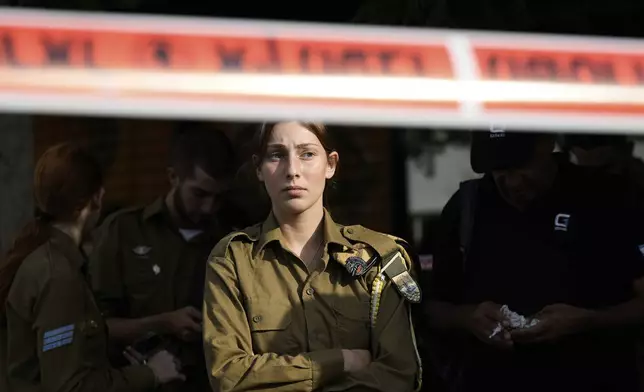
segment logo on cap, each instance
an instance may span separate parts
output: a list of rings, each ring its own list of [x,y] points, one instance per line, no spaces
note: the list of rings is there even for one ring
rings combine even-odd
[[[570,214],[559,214],[555,217],[554,228],[557,231],[568,231],[568,227],[570,218]]]
[[[503,127],[492,125],[490,128],[490,138],[492,139],[505,137],[505,131],[504,127]]]

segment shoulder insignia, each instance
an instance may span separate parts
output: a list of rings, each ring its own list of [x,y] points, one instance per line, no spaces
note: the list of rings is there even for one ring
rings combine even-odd
[[[362,276],[377,263],[380,267],[380,272],[390,280],[402,296],[408,301],[414,303],[419,303],[421,299],[421,293],[419,285],[413,277],[414,263],[411,257],[411,247],[406,241],[396,237],[368,229],[362,226],[347,226],[342,229],[343,236],[357,243],[350,250],[332,254],[354,276]]]
[[[405,259],[401,251],[397,251],[382,261],[383,266],[381,272],[390,279],[398,291],[405,299],[412,303],[419,303],[421,300],[421,292],[418,283],[411,277],[409,266],[409,261]]]
[[[365,244],[361,243],[357,243],[351,248],[336,252],[332,252],[332,257],[347,269],[351,275],[355,277],[362,276],[368,272],[376,263],[379,259],[379,255],[371,248]]]
[[[395,236],[387,235],[395,241],[398,246],[399,250],[402,252],[404,257],[408,263],[408,267],[410,271],[414,277],[418,277],[421,269],[420,257],[410,244],[405,240]]]
[[[133,253],[134,253],[139,257],[146,257],[152,249],[151,247],[143,245],[138,245],[132,249]]]
[[[43,336],[42,347],[42,352],[46,352],[60,347],[66,346],[72,343],[74,339],[75,324],[70,324],[65,326],[44,332]]]

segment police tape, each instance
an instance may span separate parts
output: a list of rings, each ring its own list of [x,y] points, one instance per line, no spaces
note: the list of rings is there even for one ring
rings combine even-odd
[[[358,125],[382,125],[424,127],[488,128],[491,123],[511,128],[524,129],[642,133],[644,129],[644,41],[633,40],[369,27],[214,19],[40,11],[0,8],[0,110],[12,112],[248,120],[275,120],[292,118]]]

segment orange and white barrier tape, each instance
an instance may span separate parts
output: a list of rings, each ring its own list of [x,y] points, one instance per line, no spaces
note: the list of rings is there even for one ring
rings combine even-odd
[[[0,8],[0,110],[12,112],[81,114],[118,116],[202,118],[258,121],[293,118],[348,124],[426,127],[487,128],[492,123],[512,128],[548,130],[644,132],[644,41],[556,36],[464,32],[458,31],[322,25],[317,24],[55,12]]]

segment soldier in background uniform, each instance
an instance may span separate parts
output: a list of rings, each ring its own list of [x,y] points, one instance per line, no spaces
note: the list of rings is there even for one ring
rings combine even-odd
[[[90,270],[94,292],[107,320],[111,340],[118,345],[131,344],[151,336],[161,337],[165,348],[179,357],[187,379],[185,383],[168,386],[166,390],[210,391],[203,361],[201,309],[205,268],[209,252],[218,241],[232,230],[228,223],[218,219],[236,166],[232,146],[226,136],[218,131],[202,129],[188,129],[174,143],[168,175],[172,187],[169,193],[145,207],[123,210],[107,218],[98,236],[90,261]]]
[[[420,290],[410,274],[411,261],[401,240],[357,226],[344,227],[335,223],[323,205],[324,184],[333,177],[338,163],[338,153],[329,146],[325,127],[313,123],[285,122],[264,126],[257,136],[258,146],[254,160],[258,176],[264,183],[272,204],[272,212],[264,223],[232,234],[221,241],[212,252],[206,274],[206,292],[204,302],[204,336],[206,360],[213,389],[219,392],[258,390],[285,391],[355,391],[359,390],[409,392],[419,385],[420,369],[409,312],[409,302],[420,302]]]
[[[88,284],[86,273],[86,259],[80,248],[83,238],[94,226],[99,216],[104,192],[102,171],[96,161],[82,149],[69,144],[63,144],[51,148],[45,152],[36,165],[34,183],[35,202],[38,212],[35,221],[27,225],[19,235],[0,267],[0,357],[7,362],[0,366],[0,383],[3,391],[113,392],[153,390],[157,384],[180,378],[173,357],[166,352],[161,352],[151,357],[146,366],[139,363],[119,369],[111,367],[107,355],[107,331]]]

